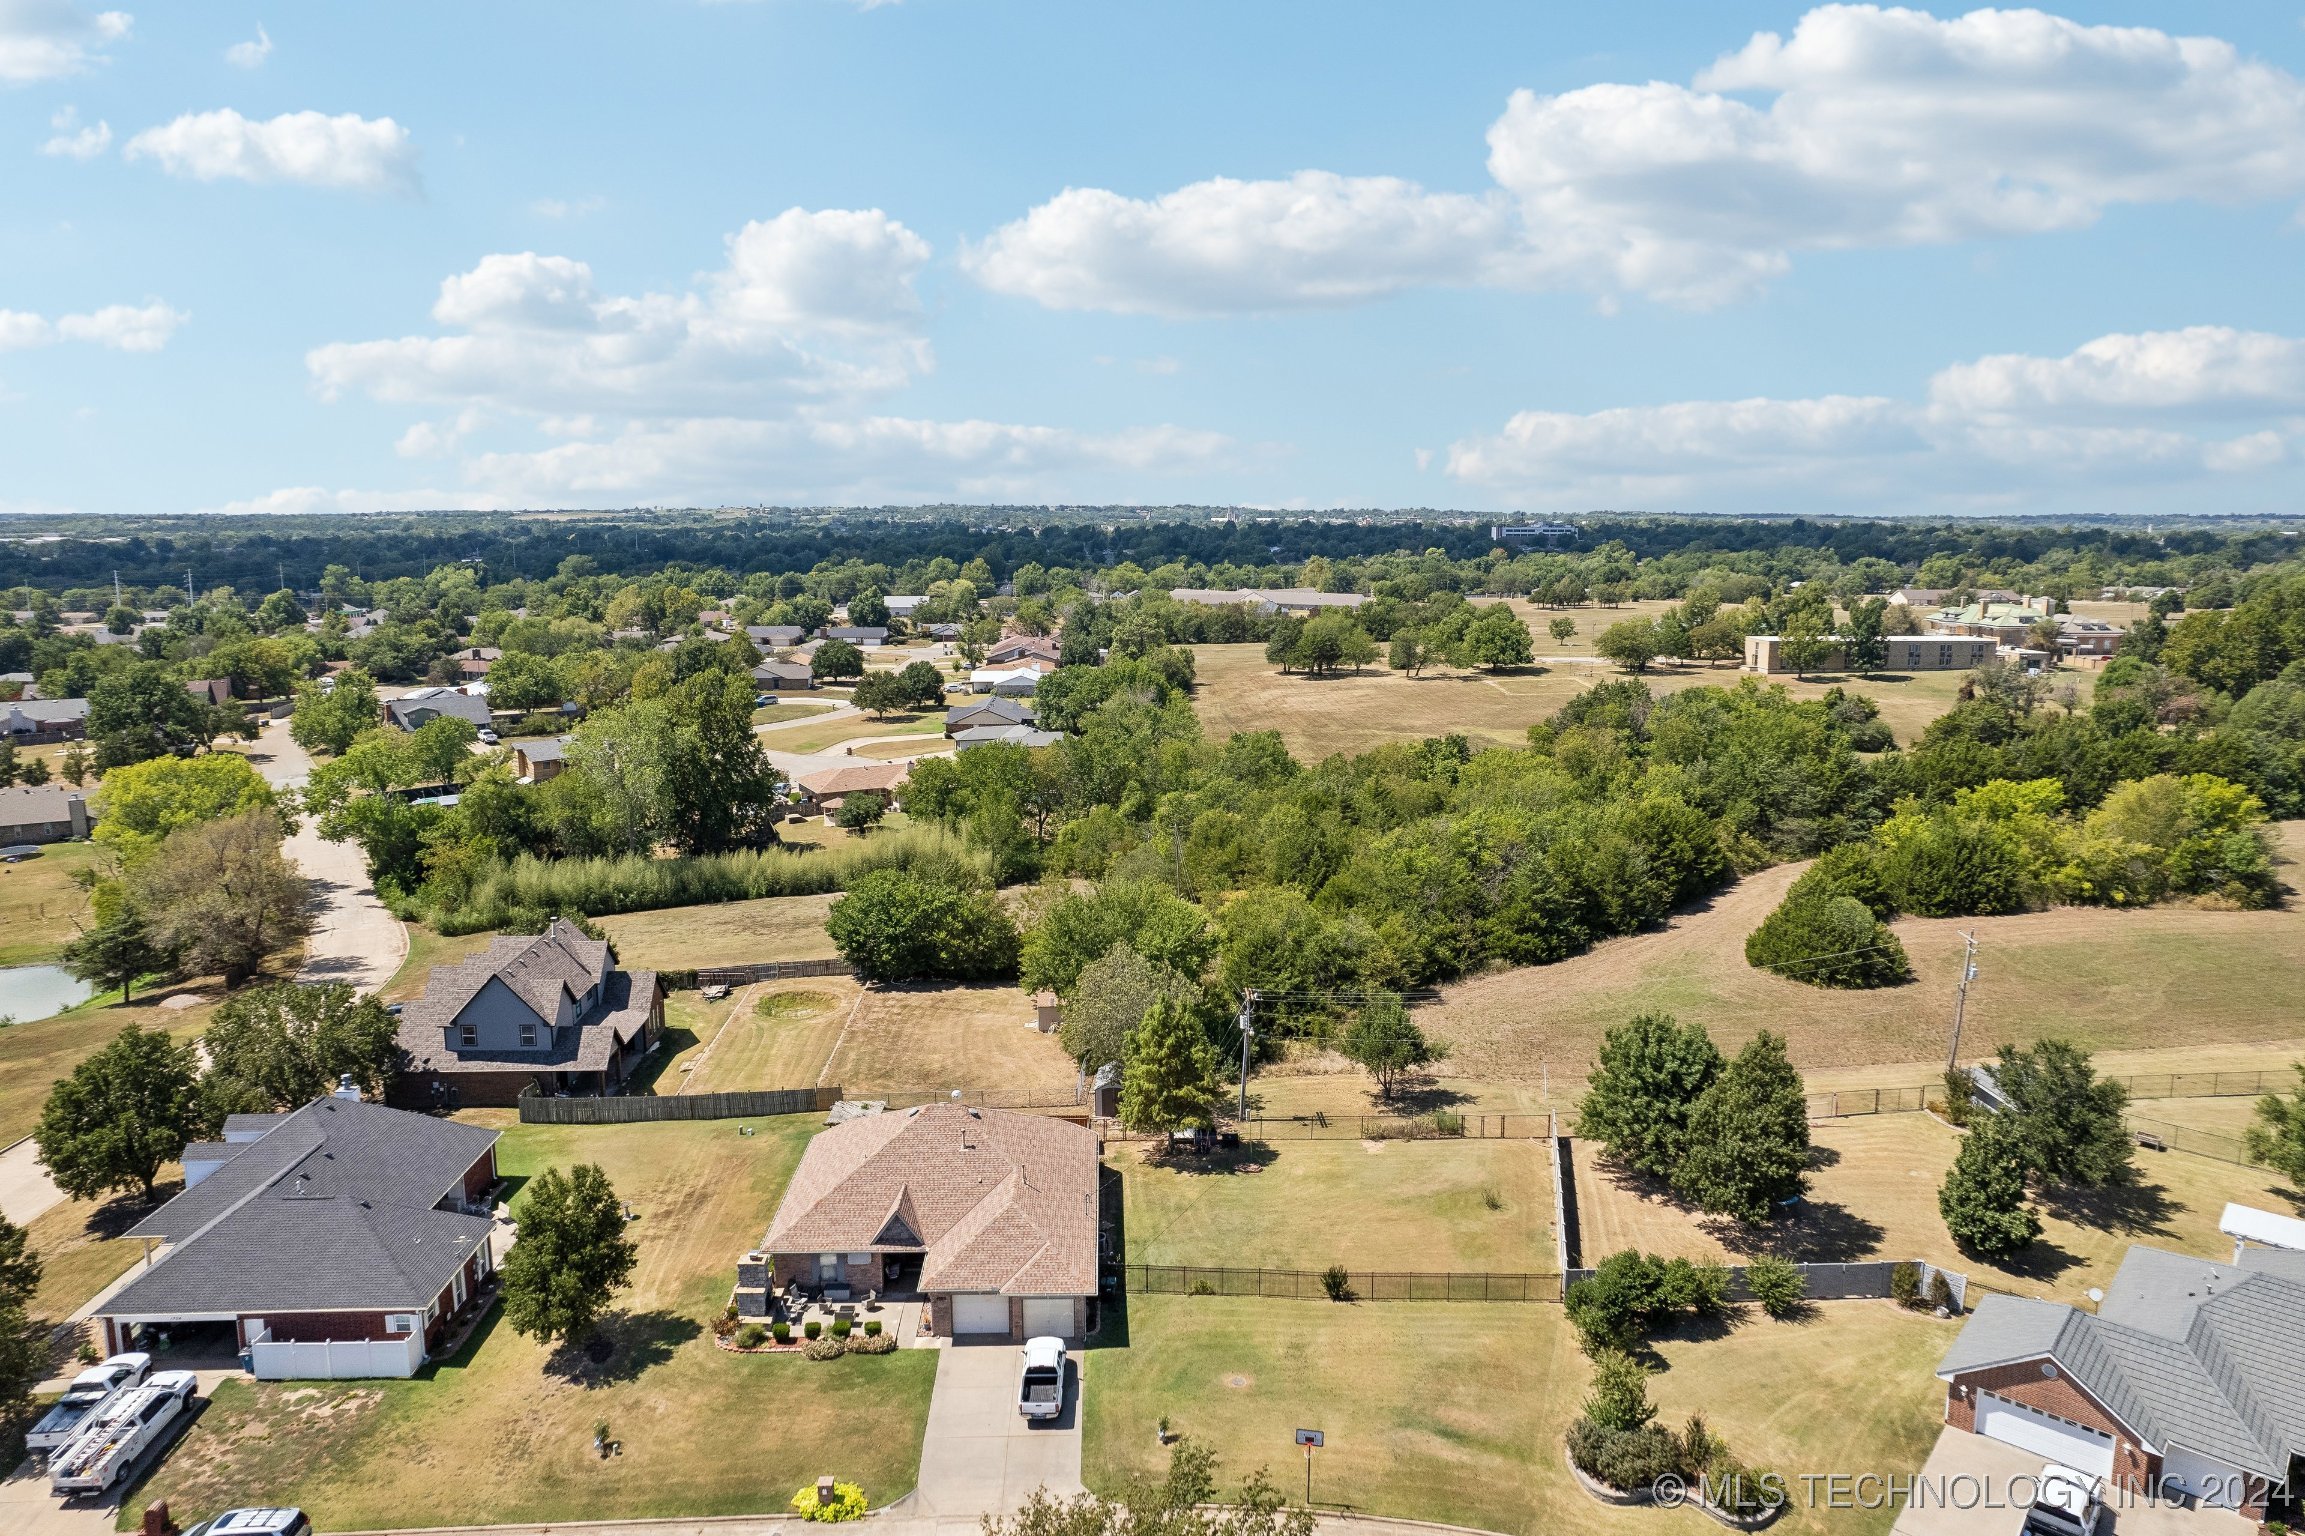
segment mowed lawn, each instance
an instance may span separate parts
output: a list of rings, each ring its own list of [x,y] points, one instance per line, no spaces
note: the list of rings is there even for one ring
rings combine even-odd
[[[1030,1026],[1035,1015],[1027,995],[1011,985],[908,984],[872,988],[843,1026],[823,1081],[839,1085],[854,1095],[869,1090],[964,1090],[1069,1103],[1078,1085],[1078,1070],[1053,1034],[1043,1035]]]
[[[1358,753],[1388,742],[1462,733],[1479,746],[1525,745],[1527,728],[1559,711],[1573,696],[1596,684],[1628,676],[1612,665],[1570,660],[1499,672],[1428,669],[1414,677],[1393,673],[1380,662],[1356,674],[1314,679],[1295,673],[1283,677],[1257,644],[1193,646],[1196,666],[1195,708],[1209,736],[1219,741],[1242,731],[1278,730],[1294,756],[1314,762],[1334,753]],[[1964,673],[1928,672],[1866,679],[1853,677],[1771,678],[1797,697],[1816,698],[1835,685],[1874,698],[1899,742],[1910,744],[1933,719],[1951,709]],[[1656,667],[1642,677],[1656,695],[1696,686],[1733,686],[1745,675],[1730,665]],[[1588,610],[1574,616],[1583,630],[1630,616],[1621,609],[1605,620]],[[1534,624],[1539,656],[1552,644],[1541,623]]]
[[[1295,1302],[1236,1298],[1136,1296],[1127,1305],[1126,1345],[1092,1353],[1085,1413],[1084,1479],[1094,1491],[1115,1493],[1166,1465],[1153,1433],[1159,1420],[1217,1449],[1225,1485],[1262,1465],[1291,1497],[1302,1498],[1304,1463],[1292,1432],[1317,1427],[1327,1437],[1313,1468],[1318,1505],[1537,1536],[1690,1535],[1719,1529],[1697,1511],[1604,1508],[1579,1490],[1566,1470],[1562,1439],[1578,1412],[1591,1370],[1557,1304]],[[1911,1474],[1936,1436],[1942,1389],[1930,1373],[1957,1326],[1871,1302],[1824,1306],[1799,1325],[1748,1317],[1721,1338],[1659,1342],[1668,1369],[1651,1379],[1651,1395],[1674,1426],[1699,1407],[1740,1457],[1784,1472],[1864,1470]],[[1892,1520],[1792,1511],[1775,1529],[1797,1532],[1885,1532]]]
[[[1526,1273],[1557,1271],[1551,1231],[1551,1189],[1542,1141],[1361,1142],[1356,1140],[1276,1140],[1212,1158],[1159,1158],[1142,1143],[1116,1143],[1107,1159],[1122,1172],[1129,1263],[1321,1270],[1339,1262],[1354,1270],[1436,1270]]]
[[[580,1161],[597,1161],[636,1211],[640,1262],[609,1331],[617,1348],[603,1366],[568,1369],[497,1319],[456,1358],[410,1381],[228,1383],[128,1511],[164,1497],[181,1524],[234,1505],[297,1503],[321,1530],[780,1512],[793,1492],[825,1472],[861,1483],[876,1507],[913,1487],[936,1356],[922,1349],[815,1364],[797,1356],[736,1356],[714,1346],[707,1322],[727,1300],[738,1255],[758,1241],[818,1116],[747,1121],[758,1134],[741,1136],[737,1121],[583,1127],[511,1126],[500,1148],[500,1165],[512,1179]],[[605,1461],[591,1451],[593,1425],[604,1420],[623,1450]]]
[[[897,713],[878,719],[864,712],[820,725],[804,725],[776,731],[763,738],[764,745],[774,751],[793,753],[819,753],[841,743],[867,737],[942,733],[944,716],[941,710],[924,713]]]
[[[50,962],[77,931],[76,921],[87,914],[87,893],[74,881],[75,874],[98,866],[99,851],[87,842],[48,845],[41,857],[14,864],[0,864],[0,967]]]
[[[735,901],[608,916],[597,920],[614,945],[621,965],[660,969],[681,969],[762,961],[833,957],[837,953],[825,931],[826,915],[835,895],[820,894]]]
[[[130,1005],[121,1005],[115,990],[52,1018],[0,1028],[0,1147],[32,1133],[51,1087],[132,1024],[145,1029],[163,1031],[182,1041],[200,1034],[223,995],[220,982],[212,978],[136,995]],[[181,994],[197,997],[196,1005],[180,1010],[159,1008],[158,1001]]]
[[[1604,1165],[1595,1143],[1575,1142],[1582,1255],[1587,1264],[1623,1248],[1728,1262],[1763,1247],[1815,1260],[1925,1259],[2016,1293],[2074,1302],[2091,1287],[2106,1285],[2133,1242],[2216,1258],[2230,1254],[2231,1242],[2216,1230],[2225,1203],[2236,1201],[2286,1214],[2305,1214],[2300,1197],[2266,1169],[2238,1166],[2182,1152],[2138,1151],[2134,1187],[2062,1196],[2042,1208],[2044,1234],[2031,1250],[1999,1265],[1962,1254],[1946,1231],[1936,1203],[1938,1190],[1958,1150],[1959,1133],[1926,1114],[1900,1113],[1816,1124],[1811,1130],[1820,1153],[1803,1219],[1753,1235],[1689,1209],[1647,1180],[1624,1175]]]
[[[824,1075],[843,1028],[862,991],[852,978],[828,976],[764,984],[743,989],[733,998],[706,1005],[716,1018],[709,1049],[692,1058],[697,1062],[677,1091],[690,1093],[753,1090],[814,1086]],[[660,1082],[660,1091],[676,1091],[666,1086],[674,1080],[670,1074]]]
[[[1528,1079],[1547,1066],[1556,1089],[1588,1073],[1604,1031],[1643,1011],[1662,1011],[1704,1024],[1726,1051],[1765,1027],[1785,1035],[1801,1068],[1848,1069],[1888,1063],[1878,1072],[1837,1071],[1834,1086],[1927,1082],[1941,1071],[1965,930],[1979,937],[1979,977],[1969,991],[1963,1059],[1988,1058],[1999,1045],[2062,1035],[2095,1050],[2128,1052],[2273,1042],[2248,1064],[2274,1068],[2305,1034],[2305,900],[2271,911],[2243,912],[2179,905],[2128,911],[2076,907],[1992,918],[1898,920],[1892,925],[1911,959],[1916,981],[1899,987],[1858,992],[1812,987],[1748,966],[1742,947],[1802,869],[1789,865],[1761,871],[1655,931],[1614,939],[1561,963],[1493,972],[1445,987],[1439,1002],[1417,1010],[1422,1027],[1455,1048],[1446,1070],[1475,1079]],[[2305,821],[2276,827],[2283,878],[2305,885]],[[2187,1062],[2164,1057],[2154,1070],[2187,1070]],[[2221,1066],[2245,1064],[2225,1051]]]

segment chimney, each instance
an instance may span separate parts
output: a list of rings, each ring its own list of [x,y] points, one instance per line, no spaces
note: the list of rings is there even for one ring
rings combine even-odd
[[[363,1098],[360,1089],[354,1082],[351,1074],[348,1072],[340,1074],[338,1084],[331,1096],[336,1099],[354,1102],[358,1102]]]

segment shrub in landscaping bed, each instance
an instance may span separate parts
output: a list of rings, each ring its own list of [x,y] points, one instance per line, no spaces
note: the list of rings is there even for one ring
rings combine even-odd
[[[1628,1249],[1605,1258],[1592,1275],[1575,1283],[1567,1291],[1566,1310],[1589,1352],[1629,1348],[1677,1319],[1677,1315],[1714,1316],[1726,1310],[1729,1275],[1724,1265],[1694,1263],[1682,1258],[1665,1259]]]
[[[1567,1444],[1571,1459],[1581,1471],[1610,1487],[1625,1491],[1648,1489],[1661,1476],[1680,1473],[1680,1447],[1671,1432],[1652,1423],[1636,1430],[1611,1430],[1581,1418],[1568,1431]]]
[[[853,1330],[853,1324],[850,1318],[844,1317],[836,1317],[832,1322],[831,1333],[834,1338],[845,1340]]]
[[[892,1336],[879,1333],[870,1333],[852,1338],[847,1342],[846,1352],[851,1354],[872,1355],[881,1355],[895,1352],[899,1347],[899,1341]]]
[[[804,1335],[809,1341],[814,1341],[819,1338],[823,1330],[823,1325],[820,1320],[810,1319],[804,1325]]]
[[[877,1336],[882,1332],[883,1326],[882,1321],[878,1319],[867,1319],[864,1324],[864,1331],[867,1336]]]
[[[1890,1281],[1890,1298],[1903,1307],[1913,1307],[1919,1303],[1921,1296],[1921,1274],[1919,1265],[1911,1262],[1900,1262],[1892,1266]]]
[[[846,1351],[846,1346],[837,1338],[812,1338],[803,1348],[804,1357],[812,1361],[827,1361],[839,1359]]]
[[[817,1488],[813,1485],[803,1488],[793,1496],[789,1506],[804,1519],[823,1522],[838,1522],[859,1519],[867,1512],[868,1503],[859,1485],[835,1482],[834,1497],[830,1503],[820,1503]]]
[[[779,1320],[772,1325],[771,1331],[774,1338],[778,1344],[784,1344],[789,1342],[791,1335],[791,1326],[788,1321]]]
[[[768,1337],[766,1331],[758,1323],[747,1323],[736,1331],[735,1340],[739,1347],[747,1349],[755,1349],[761,1347]]]

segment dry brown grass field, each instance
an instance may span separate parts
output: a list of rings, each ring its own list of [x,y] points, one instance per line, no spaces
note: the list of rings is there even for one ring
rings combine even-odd
[[[72,878],[81,871],[97,866],[100,856],[94,844],[66,843],[49,846],[41,857],[14,864],[0,864],[0,967],[52,961],[60,947],[77,933],[77,921],[87,913],[87,894]]]
[[[1388,742],[1459,733],[1482,745],[1523,745],[1527,728],[1558,711],[1571,697],[1596,683],[1627,676],[1614,666],[1580,661],[1499,673],[1428,670],[1413,678],[1391,672],[1380,664],[1358,674],[1319,679],[1279,674],[1257,645],[1194,646],[1197,674],[1194,703],[1207,734],[1220,741],[1239,731],[1278,729],[1294,755],[1311,762],[1335,753],[1358,753]],[[1951,707],[1963,674],[1950,672],[1867,678],[1770,679],[1800,697],[1818,697],[1836,683],[1875,698],[1899,742],[1911,743],[1928,722]],[[1732,686],[1744,675],[1731,665],[1653,668],[1643,679],[1659,694],[1694,686]],[[1540,654],[1550,641],[1540,630]]]
[[[832,957],[836,953],[823,927],[834,895],[823,894],[738,901],[608,916],[597,920],[614,944],[621,964],[657,969],[680,969],[761,961]]]
[[[2238,912],[2179,906],[2133,911],[2075,908],[1984,919],[1900,919],[1895,925],[1918,979],[1900,987],[1858,993],[1810,987],[1747,966],[1742,945],[1800,871],[1785,865],[1753,876],[1660,930],[1612,940],[1564,963],[1494,973],[1445,988],[1440,1001],[1418,1011],[1421,1024],[1454,1047],[1447,1072],[1480,1081],[1531,1079],[1548,1065],[1556,1088],[1585,1074],[1605,1030],[1642,1011],[1661,1010],[1704,1023],[1727,1051],[1764,1027],[1786,1035],[1796,1065],[1850,1070],[1835,1087],[1898,1080],[1882,1062],[1926,1082],[1943,1059],[1965,930],[1978,934],[1980,976],[1970,991],[1962,1055],[1981,1059],[2001,1044],[2061,1035],[2105,1052],[2217,1046],[2227,1066],[2278,1067],[2305,1037],[2305,899],[2273,911]],[[2296,885],[2305,848],[2305,822],[2280,827],[2285,877]],[[2152,1070],[2193,1069],[2181,1056]]]
[[[1754,1237],[1729,1223],[1691,1211],[1643,1177],[1611,1169],[1593,1143],[1574,1144],[1583,1257],[1587,1263],[1624,1248],[1726,1262],[1763,1248],[1817,1261],[1924,1258],[2010,1291],[2070,1301],[2107,1282],[2131,1244],[2140,1242],[2210,1257],[2230,1254],[2231,1242],[2216,1231],[2223,1206],[2231,1200],[2287,1214],[2305,1213],[2305,1199],[2270,1173],[2181,1152],[2138,1151],[2138,1182],[2128,1189],[2077,1193],[2046,1205],[2042,1241],[2006,1265],[1988,1264],[1958,1252],[1935,1206],[1937,1191],[1957,1151],[1960,1133],[1928,1114],[1899,1113],[1820,1123],[1811,1128],[1818,1155],[1802,1219]]]
[[[775,731],[762,738],[765,746],[775,751],[795,753],[815,753],[827,751],[843,743],[864,738],[900,735],[942,735],[944,714],[939,710],[920,714],[900,713],[877,719],[863,712],[819,725],[803,725]]]
[[[1030,1028],[1033,1011],[1026,995],[1013,986],[924,984],[872,988],[843,1027],[820,1080],[850,1089],[968,1090],[1069,1100],[1077,1085],[1077,1070],[1055,1037]]]
[[[119,1004],[117,991],[48,1019],[14,1025],[0,1031],[0,1147],[31,1134],[51,1086],[131,1025],[185,1040],[200,1034],[224,993],[219,979],[206,978],[136,996],[130,1005]],[[193,1006],[180,1010],[160,1008],[159,1001],[181,995],[198,999]],[[294,970],[292,963],[280,967],[283,973]]]
[[[729,999],[704,1005],[716,1021],[710,1043],[676,1091],[687,1093],[718,1092],[814,1086],[820,1081],[863,989],[850,977],[827,976],[745,987]],[[681,1080],[668,1073],[663,1083]]]

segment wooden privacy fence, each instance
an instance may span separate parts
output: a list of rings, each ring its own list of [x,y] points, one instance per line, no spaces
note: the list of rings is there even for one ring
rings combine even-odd
[[[1559,1302],[1562,1297],[1561,1275],[1540,1273],[1420,1272],[1347,1270],[1347,1282],[1353,1299],[1375,1301]],[[1132,1294],[1223,1296],[1313,1300],[1329,1299],[1325,1271],[1177,1265],[1125,1264],[1125,1287]]]
[[[563,1098],[526,1094],[519,1100],[519,1118],[523,1124],[600,1124],[763,1117],[827,1111],[843,1095],[839,1086],[667,1096],[638,1095],[594,1098]]]
[[[814,959],[759,962],[729,966],[701,967],[692,972],[696,987],[714,985],[739,985],[804,977],[855,974],[850,962],[836,958]]]
[[[1404,1140],[1543,1139],[1551,1133],[1551,1117],[1546,1114],[1462,1114],[1446,1112],[1423,1116],[1313,1116],[1273,1119],[1224,1120],[1223,1129],[1237,1132],[1243,1140]],[[1108,1134],[1108,1141],[1159,1140],[1160,1136],[1116,1130]]]

